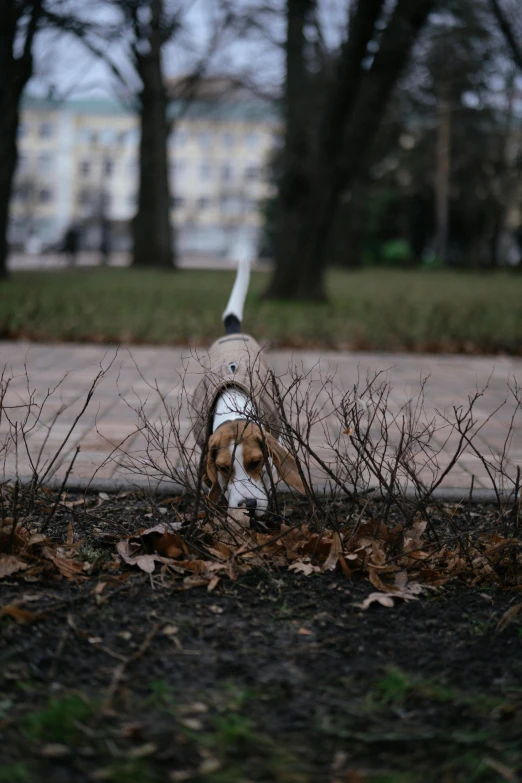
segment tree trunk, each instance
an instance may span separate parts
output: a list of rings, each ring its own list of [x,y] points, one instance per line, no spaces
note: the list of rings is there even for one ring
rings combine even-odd
[[[162,0],[153,0],[151,7],[152,18],[149,39],[149,51],[145,54],[136,53],[137,68],[142,84],[140,115],[141,125],[141,134],[139,152],[139,180],[137,213],[133,221],[133,266],[172,269],[174,265],[174,239],[170,216],[170,199],[168,153],[168,132],[167,109],[168,101],[162,72],[161,55],[162,46],[161,29]]]
[[[499,254],[500,242],[504,221],[504,211],[501,205],[497,205],[497,208],[493,210],[491,235],[490,237],[489,262],[488,266],[493,267],[497,267],[499,262]]]
[[[363,177],[354,181],[350,194],[349,200],[342,198],[338,206],[338,212],[329,239],[329,256],[333,265],[348,269],[354,269],[362,266],[364,259],[366,231],[366,209],[369,187],[367,179]]]
[[[305,54],[305,25],[314,7],[314,0],[288,0],[287,9],[285,102],[286,120],[285,146],[283,156],[283,170],[279,190],[275,243],[276,271],[266,295],[271,298],[291,298],[299,290],[299,298],[321,298],[323,291],[301,291],[302,276],[299,271],[297,278],[295,266],[287,263],[289,259],[294,259],[302,243],[300,236],[306,229],[311,210],[312,192],[312,178],[309,170],[311,153],[310,124],[307,120],[309,92],[309,85]]]
[[[292,54],[299,63],[299,48],[296,55],[291,46],[291,9],[300,4],[295,0],[288,0],[289,16],[287,47],[287,80],[286,89],[287,111],[287,169],[281,186],[279,242],[276,248],[276,269],[267,294],[269,298],[323,299],[325,270],[327,261],[326,249],[340,198],[366,166],[370,150],[380,125],[389,97],[406,62],[417,36],[436,0],[398,0],[392,17],[382,35],[379,48],[369,72],[362,69],[361,62],[378,19],[381,4],[372,1],[371,25],[368,20],[369,3],[359,3],[357,15],[361,15],[361,23],[351,22],[360,38],[347,44],[341,56],[345,58],[356,58],[355,63],[341,62],[334,94],[337,102],[344,85],[350,96],[350,101],[344,100],[329,109],[313,156],[310,143],[302,155],[295,154],[290,123],[296,110],[292,103],[300,86],[301,91],[297,97],[302,101],[307,96],[307,85],[291,76]],[[305,118],[299,113],[302,125],[308,128],[312,120],[309,110]],[[297,17],[302,35],[304,20]]]
[[[435,252],[437,259],[443,263],[446,263],[448,237],[449,217],[449,198],[451,151],[451,110],[446,89],[442,89],[439,97],[436,151],[435,192]]]
[[[27,26],[22,52],[18,58],[14,56],[15,42],[18,36],[18,24],[21,14],[20,6],[9,0],[2,0],[0,7],[0,279],[8,278],[7,263],[9,248],[8,244],[9,208],[18,156],[17,141],[20,102],[23,90],[32,73],[32,44],[41,12],[42,0],[34,0]]]
[[[2,84],[0,84],[0,115],[2,119],[0,126],[0,279],[4,279],[8,276],[7,267],[7,261],[9,249],[8,244],[9,207],[17,161],[17,145],[16,141],[19,122],[19,97],[11,84],[4,84],[7,80],[2,74]]]

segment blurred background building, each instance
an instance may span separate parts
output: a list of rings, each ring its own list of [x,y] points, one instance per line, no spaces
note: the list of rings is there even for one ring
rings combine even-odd
[[[11,216],[10,237],[13,247],[35,253],[59,248],[69,227],[73,225],[79,230],[82,249],[99,249],[104,225],[110,224],[111,250],[128,250],[130,246],[130,223],[135,213],[138,172],[139,125],[135,107],[110,99],[60,100],[27,96],[24,100],[19,138],[20,156]],[[169,142],[169,159],[172,199],[171,206],[179,250],[185,254],[228,256],[238,241],[257,248],[263,220],[261,207],[274,193],[268,173],[271,152],[278,145],[279,121],[275,105],[224,78],[203,79],[191,101],[175,98],[178,80],[168,85],[172,96],[169,108],[172,126]]]

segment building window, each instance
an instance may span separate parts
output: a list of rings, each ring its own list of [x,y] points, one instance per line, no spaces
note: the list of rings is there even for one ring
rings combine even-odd
[[[86,160],[82,160],[79,165],[80,175],[83,176],[88,176],[90,172],[91,168],[91,166],[90,161]]]
[[[246,212],[247,211],[251,213],[255,213],[259,211],[259,203],[257,199],[255,199],[247,198],[245,204],[246,208]]]
[[[225,182],[230,182],[233,178],[233,171],[232,167],[230,163],[224,163],[221,167],[221,180]]]
[[[211,137],[210,133],[206,132],[205,132],[198,134],[198,140],[200,147],[205,149],[209,147],[211,142]]]
[[[83,187],[79,192],[78,200],[80,205],[85,206],[89,206],[92,202],[92,194],[90,190]]]
[[[109,176],[113,173],[114,167],[114,162],[111,158],[107,157],[106,156],[103,160],[103,172],[105,176]]]
[[[185,204],[185,199],[182,197],[176,196],[171,199],[171,203],[172,205],[175,209],[179,209],[183,208]]]
[[[223,142],[224,146],[228,148],[232,148],[235,144],[236,139],[234,134],[229,132],[227,132],[223,134]]]
[[[220,208],[223,213],[227,215],[236,215],[242,211],[242,199],[238,197],[229,195],[225,195],[220,198]]]
[[[203,162],[200,167],[200,179],[203,181],[207,181],[211,179],[212,171],[212,166],[207,162]]]
[[[27,135],[28,131],[28,126],[26,122],[20,122],[19,124],[17,134],[18,132],[18,138],[23,138]]]
[[[174,134],[174,144],[177,146],[183,146],[186,142],[188,138],[188,135],[186,131],[182,130],[176,130]]]
[[[253,165],[250,165],[245,168],[245,176],[246,180],[252,181],[257,180],[261,178],[261,167]]]
[[[29,159],[26,153],[19,153],[18,158],[18,173],[26,171],[29,169]]]
[[[39,127],[39,137],[43,139],[52,138],[54,131],[54,125],[49,122],[42,122]]]
[[[52,166],[53,160],[52,156],[46,153],[39,155],[38,160],[38,171],[43,174],[48,173],[52,170]]]
[[[187,161],[183,160],[175,160],[171,168],[173,174],[176,179],[181,179],[187,175],[188,168]]]
[[[116,133],[114,129],[106,128],[100,132],[100,140],[101,144],[108,146],[113,145],[116,139]]]
[[[257,147],[259,142],[259,136],[258,134],[254,132],[249,132],[245,137],[245,141],[247,146],[251,149],[253,149]]]
[[[211,199],[208,197],[203,196],[205,197],[200,197],[197,202],[198,209],[203,210],[207,209],[210,207],[211,203]]]
[[[23,184],[15,189],[15,199],[20,202],[26,202],[29,198],[31,188],[26,185],[27,184]]]
[[[46,188],[42,188],[39,192],[39,202],[43,204],[51,203],[52,199],[52,193],[50,189]]]

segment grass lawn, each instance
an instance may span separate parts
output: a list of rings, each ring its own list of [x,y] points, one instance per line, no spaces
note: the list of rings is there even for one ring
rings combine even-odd
[[[269,339],[279,346],[346,348],[358,350],[399,350],[522,354],[522,275],[507,272],[470,274],[441,271],[397,271],[369,269],[351,272],[331,271],[328,278],[329,303],[320,305],[262,301],[261,295],[268,282],[268,273],[254,272],[245,311],[244,328],[260,340]],[[0,338],[17,339],[180,344],[187,343],[208,343],[221,333],[220,318],[234,279],[234,272],[187,270],[171,273],[123,269],[82,269],[70,271],[31,272],[15,273],[9,282],[0,286]]]

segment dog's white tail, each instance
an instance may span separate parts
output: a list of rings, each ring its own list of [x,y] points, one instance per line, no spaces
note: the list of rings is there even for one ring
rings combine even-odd
[[[246,248],[238,248],[236,255],[238,263],[236,278],[234,284],[228,303],[222,317],[225,327],[227,333],[239,333],[241,330],[241,324],[243,316],[243,310],[246,297],[248,291],[250,276],[250,252],[246,252]]]

